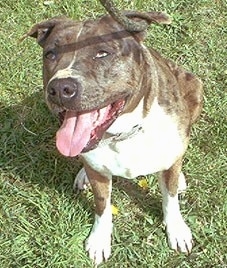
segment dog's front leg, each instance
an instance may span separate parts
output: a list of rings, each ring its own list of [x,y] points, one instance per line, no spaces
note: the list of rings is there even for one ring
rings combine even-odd
[[[103,260],[107,260],[109,258],[111,251],[111,245],[112,223],[111,200],[112,180],[112,176],[108,177],[110,178],[104,176],[90,168],[88,165],[85,165],[85,169],[86,173],[91,185],[94,196],[95,208],[95,221],[92,228],[91,232],[86,242],[86,249],[89,253],[89,257],[93,260],[96,265],[100,264]]]
[[[174,250],[189,253],[192,248],[192,235],[190,229],[185,222],[181,214],[180,209],[178,198],[178,194],[186,185],[184,176],[181,170],[182,163],[182,159],[180,159],[168,170],[162,172],[161,174],[159,183],[163,198],[162,205],[163,205],[164,223],[166,225],[166,229],[167,233],[169,246]]]

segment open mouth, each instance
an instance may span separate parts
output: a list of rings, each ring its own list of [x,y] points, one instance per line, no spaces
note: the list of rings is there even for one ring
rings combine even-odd
[[[125,103],[125,99],[121,99],[111,104],[110,104],[103,108],[80,114],[73,110],[66,110],[60,113],[59,114],[59,118],[62,124],[56,135],[56,145],[60,153],[65,156],[74,157],[81,153],[83,153],[95,148],[102,137],[104,133],[109,127],[116,119],[122,111],[124,107]]]

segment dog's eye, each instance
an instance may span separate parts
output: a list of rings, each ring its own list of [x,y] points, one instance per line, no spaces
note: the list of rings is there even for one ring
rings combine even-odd
[[[46,59],[53,61],[56,59],[56,52],[52,50],[48,51],[47,51],[44,56],[45,56]]]
[[[110,53],[106,51],[102,50],[98,51],[95,57],[92,58],[94,59],[98,59],[106,57],[109,55],[110,55]]]

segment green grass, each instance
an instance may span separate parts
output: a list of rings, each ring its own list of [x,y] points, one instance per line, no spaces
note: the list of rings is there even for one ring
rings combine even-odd
[[[84,240],[88,234],[93,220],[93,211],[92,194],[89,192],[76,196],[72,189],[74,177],[80,166],[77,161],[64,158],[57,153],[54,143],[54,138],[58,123],[48,110],[44,102],[42,87],[41,60],[41,50],[32,38],[19,43],[19,38],[35,23],[50,17],[63,14],[76,19],[83,19],[96,17],[104,12],[98,1],[66,0],[56,0],[46,6],[43,1],[13,0],[5,0],[0,3],[0,130],[0,267],[5,268],[47,268],[93,267],[83,248]],[[226,185],[227,163],[227,67],[226,63],[227,25],[227,1],[217,0],[190,1],[192,0],[152,1],[147,0],[127,1],[114,0],[121,9],[162,10],[171,15],[173,22],[170,26],[153,26],[149,29],[146,43],[200,76],[205,85],[204,107],[200,120],[194,127],[191,142],[185,160],[184,169],[189,185],[188,190],[181,200],[182,211],[193,232],[195,244],[192,254],[188,256],[174,253],[168,248],[164,229],[162,225],[161,198],[155,178],[151,177],[148,192],[139,188],[135,182],[118,180],[114,183],[113,202],[119,209],[119,214],[114,217],[114,231],[112,255],[109,261],[99,267],[155,267],[181,267],[222,268],[227,267],[227,196]]]

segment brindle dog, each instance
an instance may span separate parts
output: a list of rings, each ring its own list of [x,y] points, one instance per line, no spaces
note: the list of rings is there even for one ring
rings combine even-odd
[[[128,178],[159,172],[159,179],[163,200],[164,222],[166,226],[169,244],[171,248],[185,252],[191,251],[192,245],[192,235],[180,212],[178,201],[178,193],[185,185],[184,176],[181,170],[183,157],[188,145],[191,127],[200,114],[202,103],[202,83],[197,77],[158,54],[155,50],[147,48],[143,43],[146,34],[144,30],[129,30],[109,14],[95,20],[77,21],[65,18],[54,18],[37,24],[28,32],[27,36],[35,37],[38,43],[43,49],[43,79],[47,103],[51,110],[58,115],[62,124],[56,135],[56,144],[58,149],[63,155],[73,157],[79,155],[84,164],[84,168],[79,173],[76,179],[81,188],[88,178],[93,190],[96,207],[95,223],[85,245],[90,257],[97,265],[110,256],[111,246],[112,220],[111,209],[111,180],[113,175]],[[169,24],[170,20],[166,14],[159,12],[127,12],[123,14],[132,21],[139,22]]]

